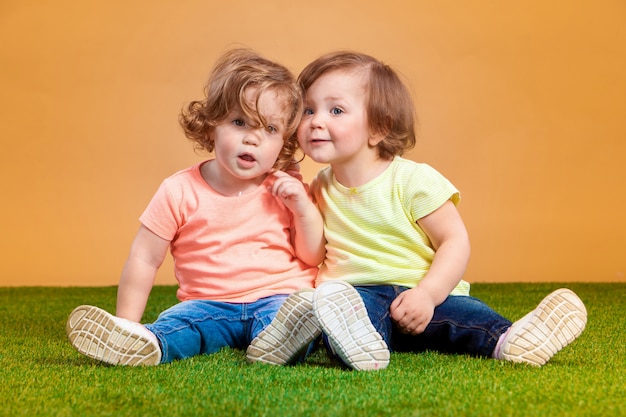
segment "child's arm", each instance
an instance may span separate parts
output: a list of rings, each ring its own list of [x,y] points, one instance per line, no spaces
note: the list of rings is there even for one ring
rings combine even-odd
[[[454,204],[450,200],[429,215],[418,220],[418,224],[428,236],[435,250],[434,259],[428,272],[417,287],[404,292],[395,299],[390,307],[390,312],[393,319],[404,332],[412,334],[421,334],[432,319],[435,307],[442,303],[462,278],[468,264],[470,252],[469,238],[463,222]]]
[[[309,265],[314,266],[318,265],[323,261],[325,254],[325,241],[323,233],[323,221],[320,212],[309,197],[304,185],[300,180],[282,171],[277,171],[273,173],[277,178],[272,187],[272,193],[280,198],[283,203],[293,214],[295,226],[295,232],[292,238],[296,253],[301,260]]]
[[[129,320],[140,322],[158,270],[166,255],[170,242],[161,238],[142,225],[136,235],[132,244],[129,256],[123,269],[118,289],[116,315]]]

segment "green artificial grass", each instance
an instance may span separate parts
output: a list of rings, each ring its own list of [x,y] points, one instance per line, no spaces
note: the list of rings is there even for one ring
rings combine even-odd
[[[65,339],[65,322],[73,307],[82,304],[94,304],[114,313],[116,288],[0,288],[0,415],[9,416],[291,416],[626,416],[626,329],[626,284],[576,284],[566,285],[577,292],[587,306],[589,317],[586,330],[580,338],[557,354],[548,364],[540,368],[460,355],[444,355],[431,352],[419,354],[392,354],[389,368],[375,372],[356,372],[340,368],[320,349],[303,364],[285,367],[246,363],[244,351],[228,349],[213,354],[153,367],[117,367],[100,364],[77,353]],[[503,315],[515,320],[533,308],[549,292],[565,284],[473,284],[472,295],[482,299]],[[158,313],[176,302],[174,287],[160,286],[153,289],[143,321],[153,321]]]

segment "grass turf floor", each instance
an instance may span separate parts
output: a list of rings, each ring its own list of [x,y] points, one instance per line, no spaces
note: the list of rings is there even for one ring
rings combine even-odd
[[[533,308],[546,294],[564,285],[576,291],[586,304],[589,316],[587,328],[580,338],[557,354],[548,364],[540,368],[460,355],[444,355],[431,352],[417,354],[393,353],[389,367],[379,372],[356,372],[340,368],[320,349],[302,365],[282,367],[246,363],[244,351],[226,349],[212,355],[202,356],[155,367],[116,367],[100,364],[78,354],[65,339],[65,322],[73,307],[82,304],[94,304],[114,313],[116,287],[80,288],[0,288],[0,415],[7,416],[327,416],[626,416],[626,284],[473,284],[472,294],[486,302],[503,315],[515,320]],[[153,321],[159,312],[175,303],[175,286],[158,286],[153,289],[144,317],[145,322]]]

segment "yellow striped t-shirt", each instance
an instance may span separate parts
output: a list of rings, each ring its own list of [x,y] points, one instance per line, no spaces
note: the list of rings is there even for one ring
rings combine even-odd
[[[319,172],[311,189],[324,217],[327,255],[318,275],[317,284],[339,278],[354,285],[396,285],[414,288],[427,272],[433,260],[434,250],[427,236],[419,226],[417,220],[428,215],[450,200],[456,205],[460,200],[459,191],[443,176],[429,165],[396,157],[386,170],[373,180],[362,186],[354,188],[345,187],[336,181],[331,167],[325,168]],[[469,283],[461,281],[450,294],[456,295],[469,295]]]

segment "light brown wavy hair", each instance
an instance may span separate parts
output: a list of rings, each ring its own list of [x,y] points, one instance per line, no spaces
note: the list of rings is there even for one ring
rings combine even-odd
[[[285,120],[284,144],[274,167],[283,170],[290,166],[298,148],[298,144],[294,134],[300,121],[302,113],[302,95],[294,75],[286,67],[262,57],[252,50],[245,48],[237,48],[226,52],[218,60],[212,70],[204,90],[205,99],[192,101],[182,109],[178,119],[187,138],[194,142],[196,149],[212,152],[215,146],[213,135],[215,127],[221,122],[234,110],[240,110],[258,126],[268,126],[262,115],[257,111],[260,94],[268,91],[275,92],[280,99],[284,100]],[[251,106],[246,100],[244,94],[249,87],[256,88],[255,105]]]
[[[373,134],[380,134],[385,138],[376,145],[380,159],[390,159],[414,147],[416,142],[415,127],[416,120],[414,106],[410,92],[394,69],[375,58],[365,54],[351,51],[337,51],[323,55],[306,66],[299,75],[298,81],[305,95],[309,87],[322,75],[335,71],[364,71],[366,75],[366,110],[369,130]]]

